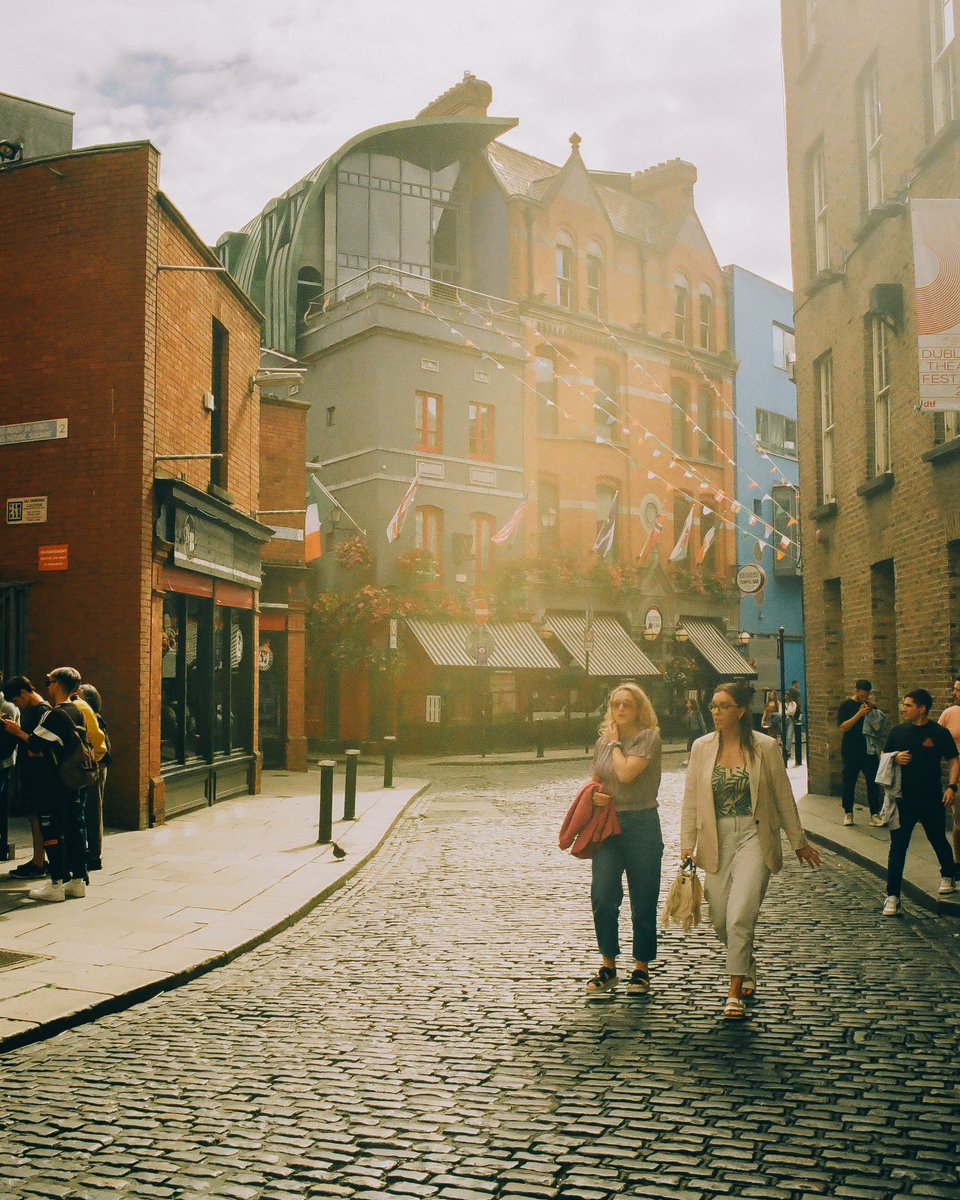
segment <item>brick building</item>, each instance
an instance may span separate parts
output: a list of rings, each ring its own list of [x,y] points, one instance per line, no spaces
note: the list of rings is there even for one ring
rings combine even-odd
[[[753,673],[731,644],[736,627],[732,381],[735,360],[728,351],[725,280],[695,210],[693,165],[677,160],[634,173],[588,169],[575,134],[567,162],[556,166],[498,141],[517,121],[489,116],[490,85],[469,75],[413,118],[360,133],[216,248],[222,261],[266,314],[264,340],[272,353],[293,357],[304,372],[296,397],[309,403],[307,446],[336,502],[323,523],[328,550],[344,535],[329,519],[347,512],[365,532],[374,556],[367,582],[393,589],[418,551],[433,560],[439,582],[468,607],[474,597],[497,599],[505,567],[514,581],[511,618],[546,635],[557,665],[535,667],[505,627],[488,682],[503,716],[580,704],[560,663],[596,676],[595,698],[612,677],[641,676],[667,702],[662,674],[678,650],[674,629],[688,629],[693,686],[709,687],[718,675]],[[409,647],[437,670],[431,681],[409,671],[399,683],[398,716],[411,725],[437,719],[476,723],[472,662],[463,656],[462,633],[421,623],[407,628]],[[326,734],[361,737],[378,723],[361,680],[353,679],[326,703]],[[413,478],[418,480],[412,511],[398,539],[389,544],[384,531]],[[330,553],[322,559],[317,585],[335,589],[352,585]],[[611,653],[588,658],[585,636],[589,612]],[[525,500],[524,516],[506,544],[492,541]],[[593,550],[600,530],[616,514],[607,552]],[[684,532],[674,564],[665,560]]]
[[[0,168],[0,328],[5,348],[0,358],[0,475],[5,483],[6,521],[0,545],[0,621],[5,672],[25,671],[38,683],[54,665],[73,663],[100,689],[115,748],[107,796],[107,821],[139,828],[186,808],[258,786],[255,648],[261,545],[271,533],[252,516],[259,507],[259,402],[252,385],[259,359],[259,313],[157,186],[159,155],[147,142],[23,159]]]
[[[960,653],[960,429],[955,411],[922,411],[915,282],[929,264],[915,259],[914,244],[928,201],[960,197],[960,128],[956,93],[958,41],[953,0],[913,0],[900,4],[861,0],[838,4],[783,0],[782,13],[797,349],[797,379],[804,525],[804,579],[813,791],[839,790],[839,744],[834,722],[836,707],[859,675],[872,678],[880,706],[895,717],[900,694],[912,687],[925,686],[942,706]],[[944,246],[943,263],[957,254],[955,231]]]

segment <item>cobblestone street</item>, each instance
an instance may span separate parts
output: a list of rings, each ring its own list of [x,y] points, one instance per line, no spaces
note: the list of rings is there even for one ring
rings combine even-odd
[[[821,872],[811,873],[792,860],[771,885],[760,922],[758,995],[747,1023],[722,1023],[723,962],[710,928],[664,936],[648,999],[587,1003],[581,987],[596,963],[588,895],[589,868],[556,850],[556,831],[586,767],[570,764],[433,768],[435,784],[413,807],[375,860],[308,918],[232,964],[151,1002],[4,1057],[0,1195],[139,1200],[143,1198],[437,1197],[443,1200],[723,1196],[892,1198],[958,1196],[960,931],[947,920],[912,910],[899,921],[880,918],[881,884],[829,853]],[[666,773],[661,794],[668,885],[675,860],[682,773]]]

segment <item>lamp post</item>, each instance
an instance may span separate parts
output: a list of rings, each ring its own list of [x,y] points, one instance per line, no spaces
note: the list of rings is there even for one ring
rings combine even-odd
[[[592,628],[592,612],[587,609],[583,641],[584,648],[585,668],[584,702],[585,712],[585,754],[590,751],[590,714],[591,710],[590,699],[590,654],[594,647],[594,636]]]

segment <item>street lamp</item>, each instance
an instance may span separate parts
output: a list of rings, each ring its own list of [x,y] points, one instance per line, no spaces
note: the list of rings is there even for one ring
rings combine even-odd
[[[740,645],[746,647],[750,642],[753,636],[747,631],[741,631],[738,635],[737,639]]]
[[[679,616],[678,616],[676,620],[674,632],[674,638],[677,643],[682,645],[689,640],[689,634],[683,626]]]

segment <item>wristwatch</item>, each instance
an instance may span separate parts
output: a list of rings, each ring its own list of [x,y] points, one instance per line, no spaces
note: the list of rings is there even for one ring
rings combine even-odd
[[[956,794],[958,790],[958,786],[955,784],[948,784],[945,790],[950,791]]]

